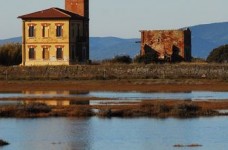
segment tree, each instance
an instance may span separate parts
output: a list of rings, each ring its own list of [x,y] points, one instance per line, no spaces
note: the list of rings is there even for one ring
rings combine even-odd
[[[0,47],[0,65],[8,66],[13,65],[19,65],[22,61],[22,45],[18,43],[10,43],[2,45]]]
[[[156,62],[154,63],[158,62],[158,54],[154,52],[155,53],[148,53],[144,55],[139,55],[134,58],[134,62],[139,63],[150,64],[148,63]]]
[[[228,62],[228,45],[225,45],[221,46],[212,50],[212,51],[207,58],[207,62],[214,62],[221,63]]]
[[[115,63],[124,64],[128,64],[132,63],[132,58],[130,56],[126,55],[116,55],[114,58],[110,59],[108,59],[102,60],[102,63]]]

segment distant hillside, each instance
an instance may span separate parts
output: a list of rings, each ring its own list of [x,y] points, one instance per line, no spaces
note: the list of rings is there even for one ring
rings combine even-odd
[[[192,53],[193,57],[197,57],[206,58],[212,50],[213,49],[221,45],[226,44],[228,43],[228,22],[224,22],[222,23],[218,23],[199,25],[188,27],[191,29],[192,33]],[[91,37],[90,40],[90,58],[93,60],[99,60],[111,58],[117,55],[122,55],[124,54],[129,55],[132,57],[139,53],[140,49],[140,43],[136,43],[134,42],[141,40],[136,38],[129,39],[125,39],[114,37]],[[4,40],[0,40],[0,44],[6,43],[9,42],[21,42],[21,37],[15,37],[17,38],[13,38]]]
[[[124,39],[113,37],[91,37],[90,40],[90,50],[91,48],[90,55],[92,60],[99,60],[103,59],[112,58],[117,55],[128,55],[132,57],[139,53],[140,49],[140,43],[134,43],[140,39]]]
[[[206,58],[212,50],[213,49],[217,47],[228,43],[228,22],[223,22],[225,23],[217,23],[201,25],[194,26],[190,27],[190,28],[192,32],[192,54],[195,58],[196,57]]]
[[[20,37],[15,37],[13,38],[0,40],[0,45],[3,44],[8,43],[15,42],[18,43],[16,42],[21,43],[22,42],[22,38]]]

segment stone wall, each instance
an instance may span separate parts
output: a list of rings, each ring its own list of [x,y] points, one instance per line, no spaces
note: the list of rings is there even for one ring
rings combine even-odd
[[[113,65],[86,65],[64,66],[46,66],[40,67],[21,67],[17,66],[13,67],[0,67],[0,80],[86,80],[121,79],[205,79],[220,79],[224,80],[228,79],[228,65],[206,64],[162,64],[140,65],[117,65],[111,64]]]

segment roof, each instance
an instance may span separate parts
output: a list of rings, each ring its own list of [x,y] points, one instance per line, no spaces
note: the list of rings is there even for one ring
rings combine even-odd
[[[77,19],[82,20],[87,18],[84,17],[69,11],[58,8],[52,7],[54,8],[51,8],[43,10],[28,14],[17,17],[20,18],[24,20],[29,19]]]

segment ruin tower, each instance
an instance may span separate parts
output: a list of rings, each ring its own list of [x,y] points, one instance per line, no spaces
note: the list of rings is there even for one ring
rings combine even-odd
[[[65,9],[68,11],[70,11],[81,16],[85,17],[83,25],[83,33],[84,37],[83,38],[84,44],[82,45],[83,49],[87,52],[83,52],[84,56],[83,55],[84,59],[85,60],[89,60],[89,0],[65,0]]]

